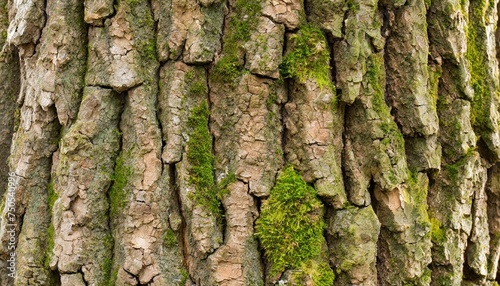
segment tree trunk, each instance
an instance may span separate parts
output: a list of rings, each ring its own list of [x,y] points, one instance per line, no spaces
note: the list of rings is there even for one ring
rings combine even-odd
[[[46,0],[0,0],[0,119],[0,242],[0,285],[119,285],[496,285],[500,250],[500,205],[499,58],[498,0],[181,0]]]

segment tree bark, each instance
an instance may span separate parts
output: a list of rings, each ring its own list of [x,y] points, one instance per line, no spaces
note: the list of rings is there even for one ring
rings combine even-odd
[[[201,285],[497,285],[500,251],[500,84],[499,79],[500,37],[498,0],[227,0],[85,0],[0,0],[0,196],[0,285],[103,285]]]

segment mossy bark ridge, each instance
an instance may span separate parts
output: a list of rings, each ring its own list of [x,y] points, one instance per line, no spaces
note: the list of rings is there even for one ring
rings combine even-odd
[[[498,285],[500,249],[500,79],[499,0],[118,0],[15,0],[0,0],[0,242],[0,285],[123,286],[348,285]],[[8,260],[15,254],[14,268]]]

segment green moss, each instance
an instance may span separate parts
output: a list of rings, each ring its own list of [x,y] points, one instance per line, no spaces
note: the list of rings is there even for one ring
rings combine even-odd
[[[373,109],[376,111],[380,118],[381,122],[380,126],[383,132],[395,139],[400,146],[404,146],[404,142],[403,137],[396,124],[392,119],[390,110],[385,101],[384,89],[385,79],[385,73],[383,69],[384,64],[382,55],[376,54],[369,55],[367,62],[367,68],[366,77],[368,82],[371,87],[372,91],[371,101]],[[384,143],[391,143],[389,141]]]
[[[7,31],[5,30],[1,32],[1,39],[2,43],[6,41],[7,37]]]
[[[191,198],[196,204],[205,207],[210,212],[216,215],[218,219],[222,218],[221,204],[220,200],[222,193],[216,184],[214,178],[214,157],[212,153],[212,138],[208,126],[209,111],[207,102],[203,100],[203,103],[193,109],[187,123],[190,130],[189,135],[189,140],[187,144],[187,158],[190,164],[190,183],[195,186],[196,191],[191,194]]]
[[[194,108],[191,115],[188,119],[188,126],[190,129],[188,147],[187,158],[191,165],[191,180],[193,184],[200,189],[206,190],[214,188],[215,184],[213,176],[213,169],[214,161],[212,151],[212,138],[208,129],[208,120],[209,112],[207,103],[205,100],[201,105]]]
[[[118,275],[119,267],[115,266],[116,267],[113,267],[111,272],[109,281],[107,285],[108,286],[116,286],[116,282]]]
[[[468,161],[469,163],[470,157],[471,157],[475,155],[475,150],[474,148],[470,148],[467,152],[467,153],[454,163],[445,165],[444,168],[448,173],[449,176],[454,183],[459,183],[459,176],[461,169],[462,171],[464,166]]]
[[[430,285],[430,284],[432,280],[432,272],[429,268],[425,268],[425,269],[421,277],[422,285]]]
[[[315,286],[328,286],[333,285],[334,279],[335,281],[335,276],[333,271],[328,264],[323,262],[324,263],[318,263],[313,265],[313,267],[308,268],[307,272],[311,274],[309,275],[311,276]]]
[[[266,118],[266,122],[269,126],[273,126],[277,127],[276,125],[279,120],[277,120],[278,116],[279,109],[278,106],[279,102],[278,95],[278,91],[277,91],[279,83],[275,82],[273,82],[270,86],[268,96],[266,100],[266,107],[268,112]],[[274,136],[270,133],[265,135],[267,136]]]
[[[306,263],[302,264],[299,270],[293,273],[291,279],[292,285],[306,285],[308,280],[312,280],[314,286],[332,286],[335,279],[335,275],[329,265],[325,262],[318,262],[314,260],[310,260]]]
[[[17,131],[20,125],[21,121],[21,114],[20,109],[17,105],[14,112],[14,131]]]
[[[449,272],[441,272],[437,274],[440,275],[436,278],[435,276],[433,280],[433,285],[440,286],[447,286],[456,284],[456,279],[454,279],[453,273],[450,269]]]
[[[52,256],[52,252],[55,245],[55,230],[53,225],[51,221],[48,226],[47,231],[46,250],[44,260],[44,267],[49,270],[50,259],[51,261]],[[58,198],[58,196],[54,188],[54,183],[52,180],[48,185],[47,189],[48,191],[48,202],[47,200],[48,208],[49,212],[52,213],[52,210],[55,202]]]
[[[104,281],[109,284],[112,274],[113,261],[112,254],[112,250],[114,246],[114,242],[113,238],[111,234],[107,233],[102,242],[104,247],[105,255],[103,255],[102,259],[99,260],[100,267],[105,275],[101,280]]]
[[[243,68],[243,44],[250,40],[251,32],[255,28],[258,23],[258,16],[260,15],[261,7],[261,0],[250,1],[242,0],[236,0],[234,10],[228,21],[227,29],[224,34],[222,57],[217,62],[211,75],[214,80],[226,83],[233,83],[236,78],[241,75]]]
[[[491,89],[492,84],[490,81],[486,55],[487,55],[486,47],[485,43],[487,38],[484,17],[486,9],[486,0],[470,2],[469,18],[467,32],[467,47],[466,58],[469,63],[471,76],[471,83],[474,90],[474,96],[472,102],[471,123],[480,136],[497,128],[493,126],[490,117],[490,107],[491,96],[498,96]]]
[[[51,268],[49,267],[50,261],[52,257],[52,252],[55,245],[55,232],[54,227],[52,223],[50,223],[48,228],[47,231],[47,243],[45,256],[44,261],[44,267],[47,269]]]
[[[465,9],[468,2],[467,0],[460,0],[460,6],[463,12],[465,12]]]
[[[130,8],[130,13],[127,13],[127,19],[134,34],[134,45],[139,54],[138,62],[146,82],[154,80],[151,78],[154,74],[150,73],[155,69],[151,66],[157,62],[156,41],[154,35],[154,31],[155,23],[152,16],[151,11],[146,1],[132,0],[120,0],[117,5],[124,5],[124,4]]]
[[[170,57],[168,58],[172,59],[177,60],[180,55],[179,53],[178,55],[178,51],[174,49],[169,49],[169,51]]]
[[[219,198],[221,198],[225,195],[229,193],[229,191],[228,189],[229,185],[237,181],[236,175],[233,173],[229,173],[219,182],[218,186],[219,194],[218,193]]]
[[[56,192],[55,191],[54,187],[54,183],[55,182],[51,181],[48,186],[48,205],[49,211],[52,211],[52,209],[56,200],[58,199],[58,196]]]
[[[174,247],[174,246],[178,245],[177,237],[174,231],[170,228],[168,228],[163,237],[163,239],[164,245],[170,248]]]
[[[419,174],[416,170],[412,171],[408,170],[408,178],[407,182],[408,188],[408,193],[411,198],[412,204],[414,208],[414,214],[418,219],[418,223],[424,228],[430,227],[430,223],[427,211],[428,209],[427,198],[428,192],[427,185],[423,186],[420,183],[418,178]]]
[[[357,264],[352,260],[348,259],[345,259],[341,264],[339,268],[344,272],[348,272],[351,271],[353,266]],[[350,234],[353,233],[353,230],[349,229],[349,232]]]
[[[354,14],[360,9],[360,5],[358,1],[354,0],[347,0],[347,6],[349,10],[352,14]]]
[[[424,0],[425,5],[426,9],[429,9],[432,3],[431,0]]]
[[[403,158],[389,155],[391,153],[401,156],[401,154],[405,154],[404,139],[402,134],[392,117],[390,108],[385,101],[385,74],[383,58],[382,54],[371,54],[367,60],[367,70],[365,76],[368,85],[366,94],[371,95],[370,98],[372,108],[377,114],[379,118],[379,124],[380,130],[384,133],[383,138],[380,142],[380,152],[385,154],[390,159],[392,164],[397,164],[397,160],[404,160]],[[406,175],[405,173],[399,174],[398,173],[396,168],[391,168],[389,174],[384,174],[384,177],[389,184],[396,185],[401,182],[402,177]]]
[[[366,77],[368,82],[372,89],[372,94],[371,98],[372,108],[376,111],[379,116],[381,121],[380,126],[382,130],[388,137],[385,138],[386,141],[382,140],[382,144],[388,144],[392,142],[396,143],[399,146],[404,146],[404,141],[403,136],[395,122],[392,120],[392,116],[390,110],[385,101],[384,89],[385,79],[385,73],[383,69],[384,64],[382,55],[373,54],[369,56],[367,63],[367,68]]]
[[[142,47],[138,49],[139,52],[143,58],[147,58],[151,60],[156,60],[157,55],[156,54],[156,41],[153,39],[148,39],[141,43],[140,43]]]
[[[441,245],[445,242],[446,242],[446,234],[445,230],[441,227],[441,223],[438,219],[434,218],[430,218],[431,228],[431,236],[432,242],[436,244]]]
[[[266,100],[266,106],[268,111],[270,111],[272,110],[274,105],[277,104],[278,99],[277,96],[277,92],[275,91],[271,92],[270,92],[267,99]]]
[[[420,189],[418,182],[418,172],[417,170],[413,170],[413,171],[408,170],[408,184],[409,188],[414,189]],[[423,193],[425,194],[419,193],[419,195],[414,198],[420,202],[426,202],[427,200],[427,192]]]
[[[432,106],[435,111],[436,109],[438,98],[438,92],[439,80],[442,74],[442,71],[440,66],[430,66],[428,67],[429,77],[429,81],[428,85],[429,95],[431,97],[433,105]]]
[[[126,202],[126,194],[125,188],[127,184],[128,178],[131,174],[131,168],[126,164],[125,157],[123,150],[118,157],[116,161],[115,171],[112,177],[113,185],[109,191],[110,205],[110,216],[112,219],[117,217],[121,209],[125,206]]]
[[[489,0],[488,3],[488,8],[489,10],[494,9],[496,9],[495,5],[495,1],[493,0]]]
[[[178,285],[178,286],[182,286],[186,285],[187,280],[189,277],[189,275],[187,271],[183,268],[181,270],[181,274],[182,278],[179,284]]]
[[[214,70],[211,74],[213,77],[215,79],[222,82],[229,83],[233,82],[241,73],[242,67],[243,69],[242,63],[237,53],[233,54],[226,55],[219,59],[216,64]]]
[[[323,218],[323,206],[316,193],[315,189],[308,185],[295,171],[292,167],[288,167],[280,173],[267,201],[263,204],[260,217],[256,222],[256,234],[260,241],[267,258],[271,263],[271,277],[287,269],[297,269],[314,257],[319,256],[324,239],[323,234],[324,223]]]
[[[285,78],[292,78],[302,83],[308,78],[314,78],[321,87],[328,87],[334,90],[334,87],[330,79],[330,57],[329,48],[325,36],[321,30],[310,25],[306,25],[301,27],[295,35],[291,36],[289,45],[293,48],[284,56],[283,61],[280,65],[280,73]]]
[[[383,84],[385,83],[385,73],[383,69],[384,64],[382,56],[377,54],[373,54],[368,57],[367,62],[367,67],[366,76],[367,80],[373,91],[372,98],[372,102],[374,110],[379,114],[381,118],[386,118],[391,116],[390,111],[385,102],[384,95],[384,88]]]
[[[208,89],[204,82],[197,81],[197,82],[192,83],[189,88],[189,90],[188,92],[193,95],[203,95],[207,93],[208,91]]]
[[[184,78],[186,82],[189,82],[193,80],[195,76],[193,70],[188,70],[190,71],[186,72]]]

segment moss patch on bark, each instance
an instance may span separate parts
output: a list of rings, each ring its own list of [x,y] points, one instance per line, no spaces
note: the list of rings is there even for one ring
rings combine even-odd
[[[498,92],[493,92],[491,87],[493,86],[489,77],[490,72],[487,64],[486,37],[486,24],[484,19],[488,4],[486,0],[472,1],[469,8],[469,15],[467,31],[467,47],[466,58],[469,63],[471,78],[471,82],[474,92],[474,96],[472,101],[471,120],[471,124],[481,137],[485,134],[498,128],[497,126],[493,126],[490,113],[491,96],[498,96]]]
[[[330,78],[330,57],[329,48],[325,36],[321,30],[310,25],[303,25],[296,34],[290,37],[290,44],[292,48],[284,57],[280,69],[281,75],[285,78],[293,78],[304,84],[307,78],[314,78],[321,87],[327,87],[335,90]]]
[[[50,222],[47,230],[46,251],[44,261],[44,267],[49,270],[49,267],[50,261],[52,257],[52,253],[55,243],[55,232],[54,225]],[[48,208],[49,212],[52,212],[53,207],[56,200],[57,200],[58,196],[54,189],[54,183],[52,180],[47,187],[48,193]]]
[[[224,40],[223,55],[217,62],[212,73],[211,74],[214,79],[226,83],[232,83],[240,75],[243,70],[243,52],[242,47],[244,43],[250,40],[251,32],[256,26],[258,23],[258,17],[261,11],[261,0],[250,1],[242,0],[236,0],[234,10],[228,21],[228,25],[224,35]]]
[[[210,133],[208,125],[209,115],[209,111],[207,102],[203,100],[202,104],[193,109],[187,123],[190,130],[189,135],[189,140],[187,144],[187,158],[190,165],[190,183],[195,186],[196,191],[192,193],[191,198],[196,204],[205,207],[210,212],[215,215],[219,220],[222,219],[222,208],[221,201],[222,197],[226,192],[226,186],[221,187],[215,183],[214,174],[214,156],[212,153],[212,137]]]
[[[324,241],[323,232],[325,225],[323,218],[323,205],[317,197],[315,189],[307,184],[300,175],[296,173],[293,167],[288,167],[278,176],[276,184],[272,189],[268,200],[263,203],[260,217],[256,222],[256,234],[265,250],[265,254],[271,265],[271,277],[287,269],[298,269],[305,273],[310,273],[313,281],[333,281],[333,272],[330,268],[315,264],[314,259],[320,256]],[[318,266],[313,269],[307,265],[312,263]]]
[[[131,170],[129,166],[126,165],[124,152],[122,151],[116,161],[115,171],[112,178],[113,184],[109,192],[110,206],[110,216],[112,219],[117,217],[121,209],[125,206],[126,202],[126,193],[125,188],[127,184],[128,178],[131,174]]]

